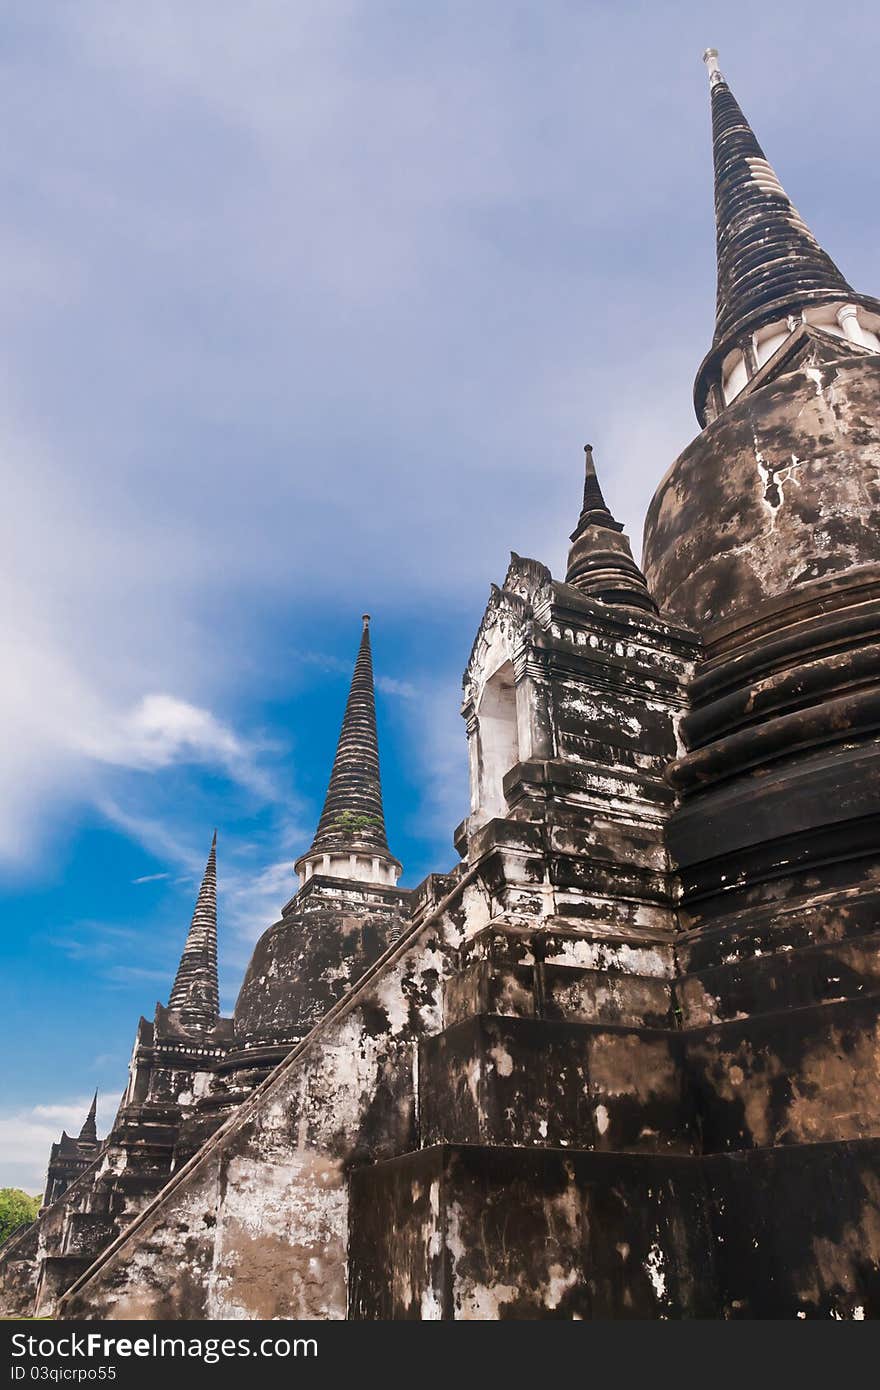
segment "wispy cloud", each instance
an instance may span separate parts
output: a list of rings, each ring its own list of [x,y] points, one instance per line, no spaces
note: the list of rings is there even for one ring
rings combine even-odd
[[[350,678],[353,671],[354,662],[346,661],[334,655],[315,651],[296,652],[295,660],[298,664],[316,668],[322,671],[336,675],[345,675]]]
[[[375,677],[376,687],[383,693],[405,699],[414,699],[418,693],[415,685],[411,682],[380,674]]]
[[[296,659],[299,664],[319,670],[326,673],[345,677],[350,679],[353,671],[353,662],[344,660],[334,655],[315,651],[297,653]],[[374,682],[377,689],[385,694],[405,699],[414,699],[417,693],[416,687],[411,681],[397,678],[379,672],[374,674]]]
[[[225,876],[223,892],[224,900],[224,925],[251,942],[279,916],[281,908],[294,893],[297,883],[291,859],[284,859],[264,865],[250,872],[246,869],[235,869]]]
[[[301,665],[313,668],[326,673],[350,679],[353,671],[353,662],[344,660],[334,655],[315,651],[297,653],[296,661]],[[405,699],[413,699],[417,693],[415,685],[410,681],[393,677],[380,672],[374,674],[374,682],[377,689],[385,694]]]
[[[201,851],[186,843],[175,826],[161,817],[138,814],[124,808],[106,795],[98,801],[98,808],[110,824],[118,828],[152,854],[174,863],[187,870],[191,877],[203,871],[208,853],[207,845]]]
[[[132,880],[133,885],[140,885],[147,884],[169,879],[170,875],[166,872],[162,872],[154,874],[141,876]]]
[[[105,978],[115,984],[126,985],[143,982],[153,982],[164,987],[164,992],[167,993],[170,982],[168,970],[156,968],[152,969],[145,966],[139,966],[116,964],[108,968]]]
[[[81,749],[95,759],[134,769],[159,770],[180,762],[194,762],[225,769],[232,778],[264,796],[271,794],[272,781],[255,763],[255,750],[208,710],[166,694],[152,694],[143,697],[134,708],[99,730],[91,730],[82,738]]]
[[[49,936],[48,940],[53,949],[63,953],[70,960],[103,963],[128,954],[134,946],[141,942],[142,934],[136,928],[121,926],[114,923],[88,920],[76,922]]]

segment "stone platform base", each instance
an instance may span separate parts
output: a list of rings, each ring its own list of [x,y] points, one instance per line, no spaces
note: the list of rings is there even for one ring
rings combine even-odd
[[[698,1157],[674,1155],[441,1145],[357,1170],[351,1178],[349,1316],[356,1319],[641,1318],[880,1317],[880,1140],[808,1145]]]

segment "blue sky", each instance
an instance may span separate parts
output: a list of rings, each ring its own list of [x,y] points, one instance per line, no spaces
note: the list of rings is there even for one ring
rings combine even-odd
[[[874,6],[851,4],[444,3],[422,6],[378,0],[80,1],[75,5],[7,4],[2,24],[3,196],[0,206],[0,427],[4,506],[0,515],[4,674],[0,696],[0,890],[2,894],[0,1180],[40,1188],[50,1138],[77,1124],[97,1084],[105,1126],[121,1091],[137,1018],[167,996],[214,825],[219,829],[221,995],[230,1010],[253,942],[293,891],[292,859],[308,844],[320,807],[364,610],[372,613],[388,835],[410,885],[454,862],[450,833],[466,811],[466,745],[458,711],[461,672],[492,580],[502,579],[511,547],[561,570],[579,499],[582,443],[592,440],[608,498],[637,543],[651,490],[695,429],[689,391],[713,327],[714,257],[707,87],[699,55],[710,44],[799,209],[853,283],[879,290],[874,60],[880,29]]]

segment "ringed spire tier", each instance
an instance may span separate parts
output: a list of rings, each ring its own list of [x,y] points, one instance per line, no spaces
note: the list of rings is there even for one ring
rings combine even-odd
[[[168,1012],[177,1015],[182,1026],[189,1031],[210,1031],[216,1026],[219,1016],[219,993],[217,963],[217,895],[216,854],[217,834],[215,830],[191,924],[169,999]]]
[[[698,370],[694,392],[695,410],[703,426],[731,402],[804,321],[868,351],[880,350],[880,302],[855,291],[827,252],[821,246],[788,197],[719,67],[717,50],[710,48],[704,54],[710,86],[715,193],[717,267],[716,321],[712,347]]]
[[[301,885],[315,874],[394,886],[403,867],[389,852],[385,825],[381,786],[370,634],[370,615],[365,613],[360,644],[322,813],[310,850],[295,862]]]

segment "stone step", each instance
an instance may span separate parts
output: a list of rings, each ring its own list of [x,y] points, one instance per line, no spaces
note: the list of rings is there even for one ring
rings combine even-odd
[[[582,1149],[692,1152],[695,1143],[692,1111],[685,1094],[681,1061],[681,1035],[666,1031],[483,1015],[462,1022],[421,1043],[419,1051],[419,1134],[422,1147],[444,1142],[455,1143],[569,1147]]]
[[[880,1140],[757,1149],[703,1158],[477,1146],[438,1146],[353,1170],[349,1185],[349,1318],[354,1319],[667,1319],[698,1317],[737,1319],[875,1319],[880,1317],[880,1290],[876,1280],[877,1238],[853,1239],[853,1231],[880,1231]]]
[[[477,960],[489,959],[498,964],[531,965],[539,961],[549,965],[635,974],[670,981],[675,975],[674,940],[669,936],[643,934],[638,938],[585,924],[576,928],[558,926],[530,929],[510,923],[495,923],[464,941],[458,949],[457,964],[462,970]]]
[[[616,972],[580,969],[570,966],[497,966],[490,961],[477,962],[445,982],[443,995],[444,1021],[449,1027],[478,1013],[577,1022],[608,1023],[669,1029],[676,1021],[670,982]]]
[[[502,1147],[442,1145],[355,1170],[350,1181],[349,1230],[349,1318],[354,1319],[552,1319],[712,1317],[715,1313],[711,1247],[699,1161],[681,1157]]]
[[[697,1111],[703,1151],[709,1153],[767,1147],[880,1138],[880,996],[876,995],[766,1013],[681,1034],[688,1087]]]
[[[59,1298],[91,1264],[92,1260],[88,1257],[58,1256],[44,1259],[41,1266],[34,1313],[35,1317],[52,1316]]]
[[[569,931],[528,932],[491,928],[464,944],[459,953],[459,971],[444,984],[444,1021],[448,1026],[479,1013],[519,1017],[609,1023],[660,1028],[674,1026],[672,986],[673,954],[671,941],[639,943]]]
[[[762,949],[759,941],[751,954],[745,954],[718,965],[686,975],[674,985],[684,1027],[693,1027],[838,1000],[870,996],[880,990],[880,933],[840,941]]]
[[[816,884],[806,896],[801,881],[782,897],[773,883],[768,887],[769,901],[741,903],[722,914],[715,912],[705,920],[701,919],[695,906],[682,914],[683,929],[676,942],[676,956],[680,973],[684,975],[695,974],[720,966],[821,945],[830,946],[875,935],[880,914],[880,892],[864,886]]]
[[[118,1233],[118,1224],[108,1217],[99,1214],[71,1212],[66,1221],[61,1254],[66,1257],[85,1258],[92,1262],[100,1252]]]

